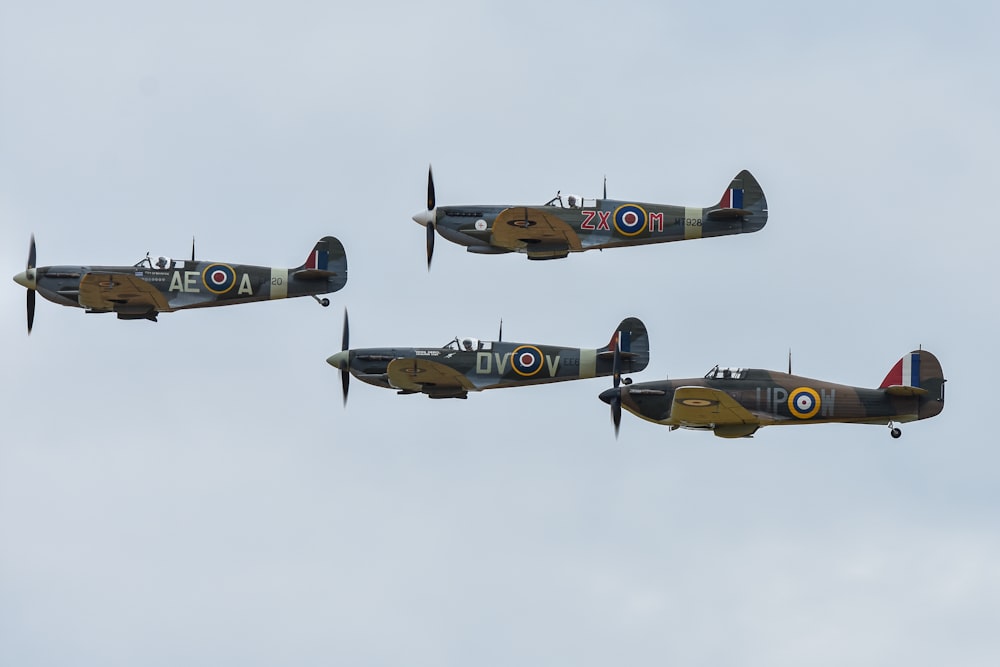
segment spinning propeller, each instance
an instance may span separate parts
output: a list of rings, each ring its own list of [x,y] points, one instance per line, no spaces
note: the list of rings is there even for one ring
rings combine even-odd
[[[29,335],[32,329],[35,310],[37,281],[36,266],[36,246],[34,237],[32,233],[30,244],[28,258],[25,271],[15,276],[14,280],[27,289],[26,314],[27,312],[27,328]]]
[[[436,229],[436,200],[433,179],[432,169],[429,165],[428,174],[427,199],[427,209],[418,213],[413,216],[414,221],[426,227],[426,245],[427,261],[428,271],[430,269],[433,253]]]
[[[622,414],[622,393],[628,390],[620,385],[628,386],[632,382],[630,378],[622,378],[622,349],[620,337],[620,331],[614,340],[613,365],[612,364],[613,387],[602,392],[598,397],[611,406],[612,419],[616,438],[618,437]]]
[[[621,393],[620,385],[621,381],[621,348],[619,335],[616,336],[613,360],[613,389],[614,393],[609,402],[611,408],[615,434],[617,440],[619,432],[622,414]]]
[[[327,363],[339,369],[341,374],[342,393],[344,405],[346,406],[348,396],[350,376],[349,324],[347,308],[345,308],[341,351],[334,354],[327,359]]]

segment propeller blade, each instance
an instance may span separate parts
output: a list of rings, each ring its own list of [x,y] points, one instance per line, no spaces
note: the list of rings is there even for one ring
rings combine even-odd
[[[427,205],[427,210],[432,212],[436,207],[436,199],[431,165],[429,166],[428,173]]]
[[[341,369],[341,379],[342,389],[343,403],[345,407],[347,402],[349,389],[350,377],[350,372],[347,370]]]
[[[615,335],[615,346],[613,360],[613,367],[612,371],[613,379],[613,386],[616,390],[619,386],[621,381],[621,355],[620,332]],[[619,409],[619,419],[620,417],[620,407]]]
[[[348,352],[344,364],[340,367],[342,390],[343,403],[346,408],[349,391],[350,375],[350,357]],[[348,351],[349,349],[349,322],[347,309],[345,308],[344,320],[342,338],[342,351]]]
[[[36,299],[36,293],[34,289],[29,288],[27,291],[26,310],[27,316],[27,329],[29,336],[32,330],[35,311]],[[36,243],[33,233],[30,238],[29,253],[26,266],[26,274],[33,274],[36,264]],[[28,280],[34,280],[34,275],[28,275]]]
[[[342,341],[342,351],[349,349],[349,327],[348,312],[346,308],[345,309],[344,322],[343,326]]]
[[[429,271],[431,267],[435,238],[435,231],[436,227],[433,222],[427,224],[426,231],[426,243],[427,265]]]
[[[622,414],[622,405],[620,393],[610,402],[614,429],[616,439],[618,438]]]
[[[627,391],[627,388],[621,388],[617,387],[604,390],[599,396],[600,400],[610,405],[615,434],[617,440],[619,431],[622,413],[622,396],[623,392]]]
[[[27,299],[26,303],[27,309],[27,326],[28,334],[30,334],[32,330],[35,311],[35,290],[29,289],[27,292]]]

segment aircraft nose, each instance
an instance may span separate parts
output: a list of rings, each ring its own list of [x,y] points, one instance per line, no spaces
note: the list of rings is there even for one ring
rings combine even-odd
[[[434,211],[425,209],[412,216],[412,219],[419,224],[425,227],[433,222],[435,214]]]
[[[349,350],[343,350],[327,358],[327,363],[336,368],[341,369],[346,369],[349,357]]]
[[[600,400],[606,403],[606,404],[610,404],[612,400],[620,395],[620,388],[612,388],[604,391],[599,395]]]
[[[27,289],[36,289],[36,274],[34,269],[29,269],[14,276],[13,280]]]

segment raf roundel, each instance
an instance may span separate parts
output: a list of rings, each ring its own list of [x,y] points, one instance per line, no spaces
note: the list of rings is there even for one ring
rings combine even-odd
[[[821,400],[817,391],[808,387],[801,387],[795,389],[789,393],[788,402],[789,412],[795,417],[801,419],[808,419],[813,417],[819,412],[821,405]]]
[[[527,377],[533,376],[539,372],[543,365],[543,356],[541,352],[537,347],[529,345],[522,345],[515,349],[512,354],[512,366],[516,373],[522,376]]]
[[[613,218],[616,230],[621,234],[629,237],[638,235],[645,229],[647,216],[646,211],[640,206],[633,204],[627,204],[619,207],[615,210]]]
[[[236,277],[234,269],[230,266],[225,264],[211,264],[203,270],[202,275],[203,282],[208,290],[215,294],[224,294],[231,290],[236,284]]]
[[[685,399],[679,401],[684,405],[691,407],[708,407],[718,402],[705,399],[693,398]]]

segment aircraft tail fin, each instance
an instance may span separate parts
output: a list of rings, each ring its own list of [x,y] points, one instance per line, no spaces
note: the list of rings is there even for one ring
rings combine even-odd
[[[638,372],[646,368],[649,361],[649,344],[648,333],[643,322],[636,317],[628,317],[619,324],[607,345],[598,350],[598,357],[611,363],[616,346],[620,345],[622,365],[621,371],[625,373]]]
[[[743,220],[743,232],[750,232],[757,231],[765,226],[768,216],[767,202],[762,189],[758,182],[749,171],[744,170],[735,176],[723,194],[718,204],[706,211],[706,217],[711,220]]]
[[[902,357],[890,370],[879,387],[891,395],[904,396],[918,396],[919,402],[918,419],[932,417],[942,412],[944,401],[944,382],[943,371],[937,358],[926,350],[914,350]]]
[[[347,282],[347,267],[346,252],[342,244],[336,237],[326,236],[319,240],[315,245],[304,263],[293,271],[295,278],[301,280],[332,280],[336,286],[333,291],[341,288]]]

